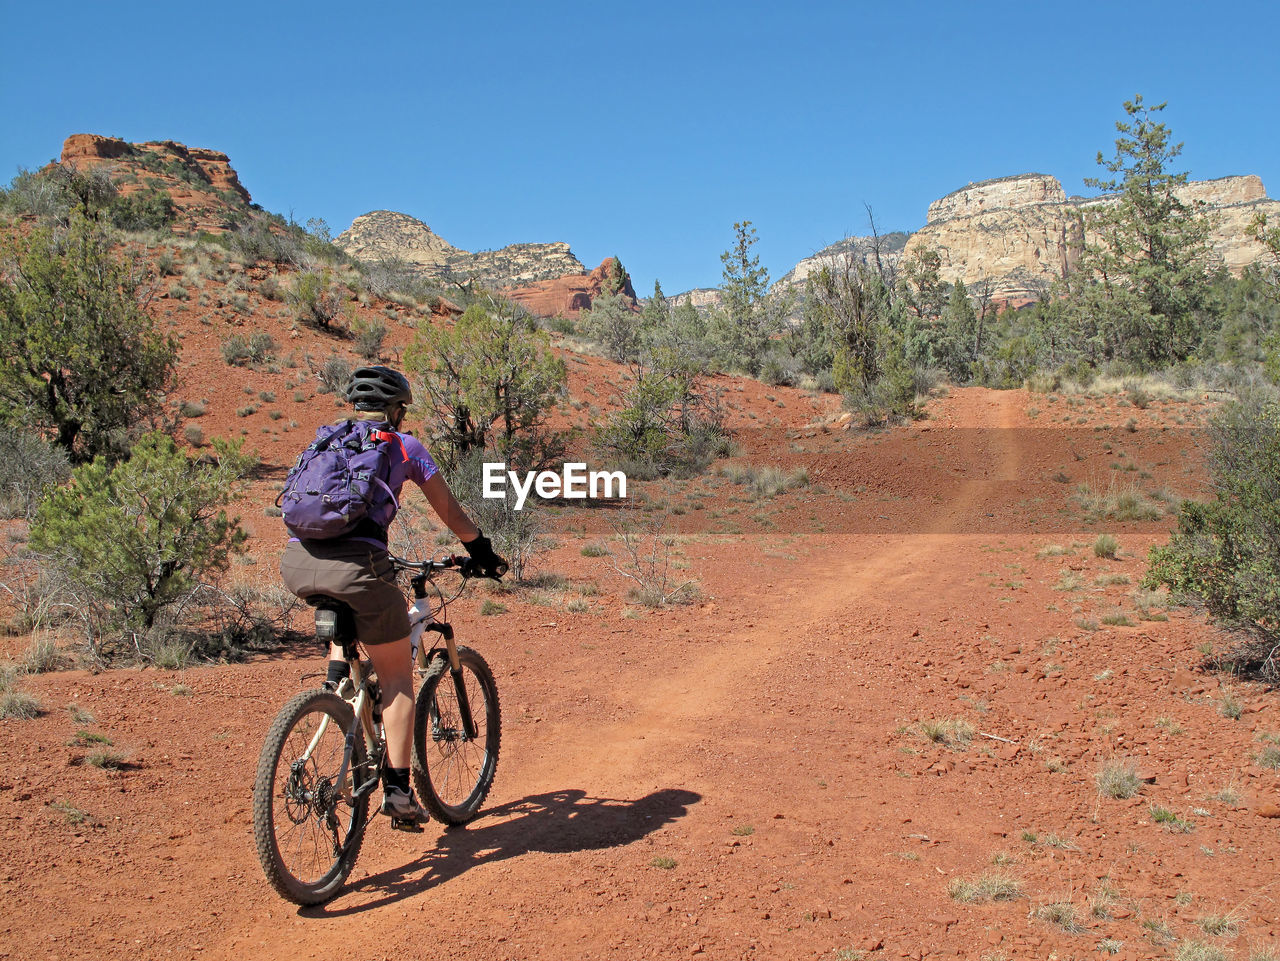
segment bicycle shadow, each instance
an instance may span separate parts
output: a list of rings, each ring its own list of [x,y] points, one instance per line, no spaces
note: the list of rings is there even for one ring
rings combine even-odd
[[[627,845],[686,815],[688,808],[702,799],[700,794],[685,790],[663,789],[632,801],[589,797],[583,790],[571,789],[532,796],[485,811],[478,819],[465,826],[448,828],[436,839],[436,846],[409,864],[366,877],[346,887],[348,892],[382,892],[382,896],[356,906],[335,909],[332,903],[299,910],[300,916],[336,918],[365,912],[399,901],[455,878],[475,866],[516,857],[530,852],[563,853],[602,849]]]

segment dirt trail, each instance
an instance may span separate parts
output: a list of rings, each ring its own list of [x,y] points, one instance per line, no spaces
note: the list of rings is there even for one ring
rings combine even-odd
[[[855,715],[818,685],[810,664],[832,658],[832,643],[848,644],[852,652],[865,644],[847,637],[850,626],[875,622],[879,637],[906,628],[919,612],[963,587],[950,579],[948,559],[967,536],[957,534],[993,484],[1017,478],[1017,431],[989,430],[988,469],[965,483],[956,499],[939,510],[934,533],[839,539],[796,564],[780,563],[727,623],[717,612],[703,628],[711,644],[611,668],[608,687],[591,695],[610,699],[607,721],[538,725],[542,750],[531,752],[524,728],[507,740],[497,799],[500,807],[469,833],[491,835],[500,860],[511,860],[500,848],[516,833],[534,832],[517,843],[522,855],[486,893],[495,900],[485,913],[494,920],[551,885],[537,853],[597,843],[574,831],[575,811],[547,818],[555,804],[529,804],[527,798],[572,798],[574,784],[584,797],[634,799],[611,804],[623,820],[650,805],[684,808],[691,823],[730,816],[745,822],[791,819],[797,771],[810,767],[835,733],[844,746],[882,737],[898,720],[909,675],[882,676],[860,686]],[[910,786],[886,782],[884,752],[853,753],[844,779],[858,789],[858,796],[894,811],[918,803]],[[642,919],[612,916],[607,926],[588,917],[548,919],[562,946],[544,955],[552,958],[578,941],[583,952],[600,949],[632,927],[636,943],[644,941]],[[380,884],[366,883],[341,899],[335,913],[360,912],[343,920],[355,932],[374,932],[389,920],[380,916],[397,905]],[[1014,395],[993,394],[979,427],[1011,426]],[[595,879],[587,887],[616,884],[609,868],[591,861],[569,869]],[[449,914],[450,891],[425,883],[420,893]],[[243,933],[250,942],[279,932],[278,921],[269,917]],[[488,842],[471,840],[463,848],[483,863]],[[465,898],[461,877],[447,880]],[[384,836],[375,832],[369,847],[376,850]],[[856,856],[845,870],[858,873]],[[579,798],[569,807],[592,807]],[[772,780],[778,791],[760,792]],[[695,833],[710,826],[693,823]]]

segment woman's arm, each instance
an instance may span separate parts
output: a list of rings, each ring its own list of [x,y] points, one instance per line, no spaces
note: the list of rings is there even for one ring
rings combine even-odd
[[[451,492],[441,474],[437,472],[420,485],[431,506],[440,518],[461,542],[466,543],[475,540],[481,533]]]

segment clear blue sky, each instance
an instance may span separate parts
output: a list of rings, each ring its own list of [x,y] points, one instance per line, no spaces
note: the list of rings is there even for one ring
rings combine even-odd
[[[1280,9],[1277,3],[1079,2],[1070,5],[938,2],[687,2],[510,4],[223,2],[213,4],[3,1],[0,58],[0,181],[56,157],[67,134],[89,132],[135,140],[170,139],[225,151],[257,203],[300,220],[322,216],[337,234],[362,212],[386,207],[416,216],[453,244],[476,251],[517,242],[566,241],[588,268],[618,254],[644,296],[657,276],[668,293],[720,283],[719,253],[729,245],[735,220],[755,222],[762,261],[774,278],[827,243],[867,230],[864,203],[872,205],[881,231],[919,228],[929,202],[968,182],[1035,170],[1059,177],[1068,193],[1083,193],[1099,149],[1110,152],[1125,98],[1170,102],[1163,118],[1186,147],[1180,165],[1198,179],[1254,172],[1280,197],[1280,59],[1275,56]]]

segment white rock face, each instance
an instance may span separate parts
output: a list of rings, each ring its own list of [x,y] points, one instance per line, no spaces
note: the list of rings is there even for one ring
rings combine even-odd
[[[452,245],[436,234],[424,222],[402,213],[382,210],[373,211],[356,218],[348,229],[335,238],[334,243],[358,260],[373,261],[395,258],[406,262],[430,279],[477,277],[481,283],[494,288],[515,287],[585,272],[584,266],[573,254],[567,243],[515,244],[496,250],[472,253]]]
[[[1065,202],[1067,198],[1061,184],[1055,177],[1041,174],[1026,174],[1018,176],[999,178],[968,185],[930,204],[927,215],[927,225],[957,217],[971,216],[993,210],[1008,210],[1031,205]]]
[[[382,210],[366,213],[356,218],[350,227],[335,238],[334,243],[354,258],[361,260],[372,260],[395,257],[419,266],[435,266],[447,264],[450,259],[467,252],[455,247],[434,233],[425,223],[402,213]]]
[[[1023,300],[1036,298],[1076,263],[1085,239],[1081,225],[1089,210],[1115,202],[1115,197],[1066,198],[1057,179],[1041,173],[982,182],[960,189],[930,205],[927,225],[909,238],[902,256],[910,259],[928,247],[940,254],[940,278],[951,283],[962,280],[971,289],[986,282],[997,299]],[[1268,198],[1259,177],[1251,175],[1188,183],[1177,192],[1183,203],[1196,206],[1210,218],[1209,244],[1224,265],[1237,274],[1264,254],[1264,248],[1253,237],[1248,225],[1258,213],[1266,213],[1272,222],[1280,222],[1280,202]]]

